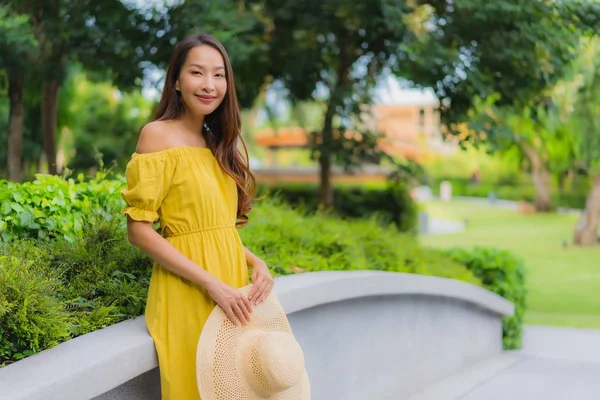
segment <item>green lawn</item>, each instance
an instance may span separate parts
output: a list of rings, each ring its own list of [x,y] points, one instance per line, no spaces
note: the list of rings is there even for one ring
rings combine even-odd
[[[600,329],[600,246],[581,248],[572,246],[572,232],[577,220],[577,215],[551,214],[522,215],[514,211],[490,206],[486,204],[462,200],[454,200],[448,203],[433,201],[423,205],[432,217],[440,219],[467,220],[467,227],[464,232],[456,234],[440,234],[421,237],[421,241],[425,246],[442,247],[462,247],[485,246],[508,249],[525,259],[528,274],[529,303],[526,320],[530,324],[567,326]],[[563,248],[563,240],[568,240],[569,246]]]

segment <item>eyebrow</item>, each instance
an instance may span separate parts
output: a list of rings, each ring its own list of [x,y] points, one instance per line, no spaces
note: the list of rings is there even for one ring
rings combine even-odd
[[[201,69],[205,69],[206,67],[200,64],[195,63],[191,63],[190,66],[194,66],[199,68]],[[225,69],[225,67],[223,66],[217,66],[216,69]]]

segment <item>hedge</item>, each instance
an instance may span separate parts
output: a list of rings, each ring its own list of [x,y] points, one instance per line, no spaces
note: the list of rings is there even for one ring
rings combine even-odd
[[[374,187],[343,185],[334,187],[332,212],[343,218],[356,218],[375,217],[383,224],[394,223],[402,232],[415,232],[417,221],[417,207],[413,201],[407,188],[401,184],[390,184],[382,187]],[[301,207],[304,211],[316,212],[320,206],[319,186],[312,184],[277,184],[272,186],[261,185],[259,193],[266,195],[274,195],[294,207]]]
[[[124,182],[121,176],[110,181],[102,176],[89,180],[62,181],[59,177],[39,176],[35,182],[21,185],[0,181],[2,219],[0,256],[0,367],[75,337],[142,314],[144,310],[152,262],[148,257],[126,240],[126,222],[119,210],[124,206],[118,193]],[[275,276],[319,270],[378,270],[425,274],[457,279],[482,286],[481,276],[466,252],[462,257],[420,247],[413,235],[401,232],[393,221],[386,225],[375,213],[369,218],[341,219],[325,212],[294,210],[282,200],[272,197],[257,202],[250,215],[250,224],[239,232],[245,244],[264,258]],[[515,338],[521,330],[512,328],[504,334]],[[483,286],[494,288],[497,283],[484,281]],[[31,213],[30,217],[20,218],[22,210]]]
[[[445,180],[452,184],[452,194],[458,196],[480,197],[487,198],[493,193],[498,199],[517,201],[523,201],[532,202],[535,197],[535,188],[532,183],[506,184],[499,183],[495,184],[483,182],[475,184],[466,178],[450,178],[448,179],[436,179],[433,185],[432,189],[435,194],[439,194],[440,183]],[[552,187],[552,202],[555,207],[564,207],[568,208],[581,209],[585,208],[586,199],[589,191],[589,185],[587,181],[585,182],[579,182],[563,192],[559,193],[557,187]]]
[[[505,317],[503,321],[503,344],[505,349],[519,349],[522,344],[522,333],[524,316],[527,305],[526,298],[527,294],[525,269],[522,259],[505,250],[500,250],[488,248],[477,247],[472,250],[458,249],[451,249],[444,251],[452,260],[466,266],[474,275],[480,279],[485,288],[497,294],[514,303],[515,307],[515,315],[511,317]]]

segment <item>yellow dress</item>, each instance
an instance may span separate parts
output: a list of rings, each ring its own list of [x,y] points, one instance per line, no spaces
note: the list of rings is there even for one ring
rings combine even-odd
[[[153,153],[133,154],[126,170],[127,186],[121,193],[126,203],[123,213],[138,221],[153,221],[160,219],[163,235],[176,249],[223,282],[238,289],[248,284],[248,269],[241,240],[235,226],[237,210],[237,190],[234,180],[223,172],[209,149],[190,147],[179,147]],[[155,344],[160,369],[162,400],[200,400],[196,382],[196,350],[200,334],[206,320],[215,306],[215,302],[201,287],[184,279],[155,263],[152,274],[145,313],[146,324]]]

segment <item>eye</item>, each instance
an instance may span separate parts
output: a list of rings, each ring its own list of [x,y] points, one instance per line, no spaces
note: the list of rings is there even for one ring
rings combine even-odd
[[[192,71],[192,73],[191,71],[192,75],[201,75],[201,72],[199,71]]]
[[[217,77],[222,78],[224,77],[224,74],[220,73],[216,75]]]

